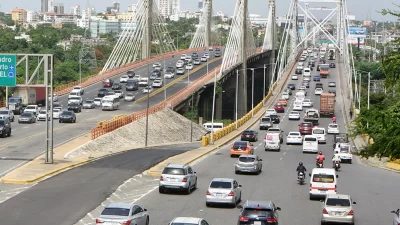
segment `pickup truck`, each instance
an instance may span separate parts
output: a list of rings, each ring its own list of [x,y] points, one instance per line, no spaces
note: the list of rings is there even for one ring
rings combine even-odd
[[[314,127],[315,126],[319,124],[318,120],[319,122],[319,114],[318,110],[314,109],[308,109],[305,114],[303,118],[304,122],[309,122],[313,123]]]
[[[269,117],[264,117],[260,119],[259,129],[262,130],[267,130],[271,127],[273,126],[273,120]]]
[[[333,149],[335,149],[338,142],[339,143],[349,143],[349,139],[347,134],[345,133],[338,133],[340,134],[336,134],[334,137],[333,144]]]

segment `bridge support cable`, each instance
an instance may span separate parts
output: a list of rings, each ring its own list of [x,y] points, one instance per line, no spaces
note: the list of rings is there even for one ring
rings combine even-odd
[[[164,19],[161,15],[154,0],[140,0],[134,12],[132,12],[132,17],[128,22],[124,30],[120,33],[119,38],[111,54],[101,72],[102,73],[122,66],[134,62],[140,58],[143,59],[151,58],[151,53],[152,45],[162,45],[161,49],[165,52],[161,53],[175,51],[175,46],[167,31]]]
[[[199,21],[199,24],[193,37],[192,41],[190,45],[190,48],[196,48],[209,47],[213,45],[211,42],[212,38],[212,28],[214,27],[212,23],[212,0],[205,0],[204,2],[204,6],[202,12],[202,14]]]
[[[237,0],[231,27],[229,34],[228,40],[225,48],[223,60],[221,66],[221,72],[231,69],[235,67],[239,64],[245,62],[244,58],[246,58],[256,53],[256,48],[250,22],[248,18],[247,4],[247,0]],[[242,29],[245,28],[246,32]],[[244,52],[244,55],[240,54]]]

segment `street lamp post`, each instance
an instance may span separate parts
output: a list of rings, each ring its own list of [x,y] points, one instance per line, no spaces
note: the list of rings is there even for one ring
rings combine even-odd
[[[214,118],[215,102],[216,95],[216,91],[217,77],[216,70],[214,70],[214,85],[213,96],[212,113],[211,131],[211,144],[214,144],[214,140],[213,136],[214,132],[214,126],[213,128]]]
[[[254,70],[256,69],[252,68],[251,71],[252,69],[252,117],[254,117]]]
[[[235,120],[236,130],[238,127],[238,123],[237,125],[238,117],[238,108],[237,110],[238,106],[238,84],[239,74],[239,70],[236,70],[237,74],[236,75],[236,84],[235,99]]]
[[[150,100],[149,102],[150,96],[149,97],[150,92],[149,85],[146,87],[144,88],[148,88],[147,93],[147,103],[146,116],[146,120],[145,137],[145,147],[149,146],[148,145],[148,137],[149,121],[149,112]],[[148,77],[150,76],[149,67],[149,62],[147,65],[147,69]]]
[[[264,67],[263,80],[263,102],[262,100],[263,103],[263,107],[264,105],[265,92],[266,86],[266,66],[264,63]]]

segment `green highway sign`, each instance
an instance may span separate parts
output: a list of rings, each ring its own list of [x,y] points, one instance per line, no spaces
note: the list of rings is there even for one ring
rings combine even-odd
[[[16,86],[16,55],[0,54],[0,86],[7,86],[12,87]]]

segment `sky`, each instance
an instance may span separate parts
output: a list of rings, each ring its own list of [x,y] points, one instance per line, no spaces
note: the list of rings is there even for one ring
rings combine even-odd
[[[385,8],[400,10],[391,3],[398,1],[399,0],[347,0],[348,14],[355,15],[357,20],[361,20],[369,18],[373,20],[384,21],[392,21],[396,18],[392,16],[382,16],[376,11]],[[81,8],[86,7],[88,1],[90,1],[91,5],[95,7],[97,12],[101,12],[105,10],[107,6],[111,6],[114,0],[55,0],[55,2],[64,3],[65,7],[65,12],[69,13],[71,7],[81,4]],[[0,11],[10,11],[14,8],[18,7],[30,10],[40,11],[40,6],[41,0],[24,0],[8,1],[0,1]],[[268,0],[248,0],[249,8],[249,13],[254,14],[258,14],[266,17],[268,13]],[[214,12],[222,11],[228,15],[233,15],[236,0],[213,0],[213,8]],[[290,0],[276,0],[277,16],[287,15]],[[181,10],[197,11],[198,0],[181,0]],[[129,4],[135,3],[139,0],[118,0],[121,5],[121,11],[126,11]],[[327,3],[323,5],[316,3],[310,3],[310,7],[315,7],[313,8],[324,6],[331,8],[335,7],[335,3]],[[318,17],[323,17],[330,12],[328,11],[324,11],[329,12],[324,14],[312,13]]]

